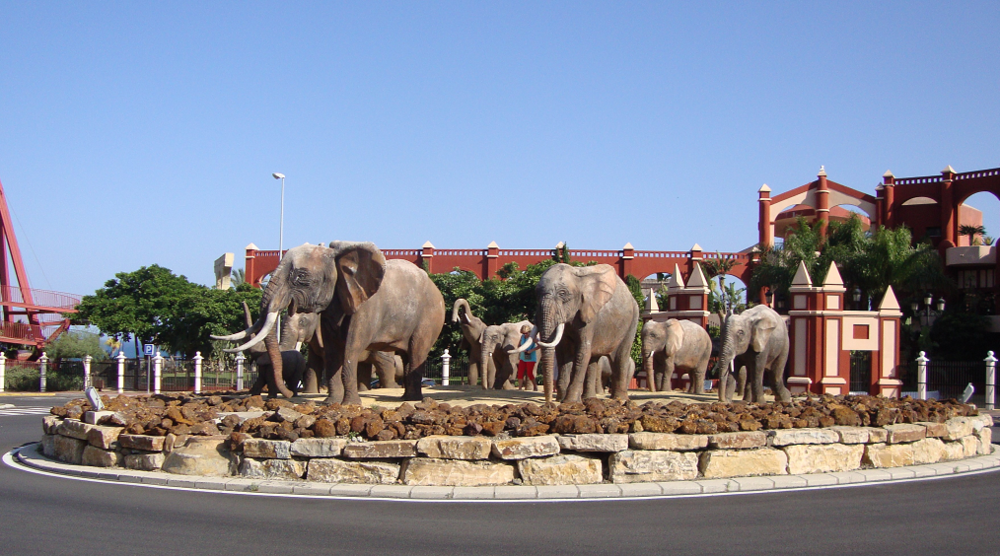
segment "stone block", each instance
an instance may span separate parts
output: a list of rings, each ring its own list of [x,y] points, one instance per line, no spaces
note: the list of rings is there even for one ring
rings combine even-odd
[[[155,452],[148,453],[132,454],[124,456],[124,467],[137,470],[153,471],[161,469],[163,465],[165,458],[164,454]]]
[[[925,438],[926,429],[922,426],[911,424],[894,424],[883,427],[887,433],[887,443],[892,444],[911,443]]]
[[[474,460],[481,460],[488,459],[491,453],[492,443],[490,439],[480,436],[469,437],[463,436],[442,436],[423,437],[417,441],[416,449],[419,454],[430,458],[445,459]]]
[[[962,438],[956,442],[961,445],[963,449],[963,458],[972,457],[978,453],[980,443],[978,437],[970,435]]]
[[[87,445],[83,451],[81,457],[81,463],[85,465],[101,467],[110,467],[119,466],[121,459],[120,454],[115,451],[105,450],[96,447],[92,445]]]
[[[987,455],[991,453],[992,433],[991,428],[984,427],[973,436],[978,437],[979,443],[977,450],[977,454],[982,455]]]
[[[948,432],[947,427],[944,423],[928,422],[917,422],[916,425],[922,426],[926,428],[925,435],[926,438],[939,438],[946,437]]]
[[[350,459],[394,459],[412,457],[417,456],[416,445],[417,440],[394,440],[390,441],[368,442],[357,443],[353,442],[348,443],[344,448],[341,456]]]
[[[264,416],[269,416],[274,412],[268,411],[244,411],[242,412],[222,412],[218,413],[218,418],[213,421],[217,424],[220,423],[226,417],[230,415],[235,415],[239,420],[240,425],[246,420]]]
[[[767,434],[763,431],[747,431],[741,432],[713,434],[708,436],[708,447],[712,449],[752,449],[764,447],[767,441]]]
[[[53,415],[47,415],[42,418],[42,424],[43,432],[49,435],[58,434],[58,428],[62,421],[60,417]]]
[[[395,463],[371,461],[367,462],[346,461],[330,458],[315,458],[308,461],[306,476],[307,480],[329,483],[374,484],[396,484],[400,474],[400,465]]]
[[[110,417],[116,413],[112,411],[86,411],[83,416],[83,421],[88,424],[97,425],[102,418]]]
[[[994,427],[994,421],[991,415],[986,413],[980,413],[976,418],[980,420],[984,427]]]
[[[315,458],[327,458],[340,456],[348,441],[342,438],[301,438],[291,443],[290,452],[292,456]]]
[[[698,477],[698,454],[693,452],[651,451],[629,450],[613,454],[609,457],[609,477],[613,483],[655,482],[664,481],[689,480]]]
[[[841,444],[865,444],[869,442],[870,436],[870,429],[863,427],[839,426],[835,426],[828,429],[836,432],[839,436]]]
[[[108,450],[117,447],[117,441],[121,432],[125,429],[118,427],[108,427],[95,425],[87,432],[87,440],[90,445],[103,450]]]
[[[945,446],[944,442],[937,438],[926,438],[912,443],[913,455],[913,464],[929,464],[943,461],[948,459],[948,451]]]
[[[251,438],[244,441],[242,446],[243,450],[243,455],[250,458],[271,459],[291,459],[291,454],[290,450],[291,442],[283,440],[271,440]]]
[[[590,452],[611,453],[624,451],[630,447],[630,435],[624,434],[577,434],[573,435],[560,435],[556,437],[561,450],[565,451],[582,452]]]
[[[788,474],[796,474],[821,473],[848,471],[860,468],[864,449],[864,444],[830,444],[828,445],[794,445],[783,448],[788,458]]]
[[[515,438],[503,440],[494,440],[491,453],[497,457],[505,460],[516,460],[534,457],[544,457],[556,454],[560,452],[559,444],[555,436],[546,436]]]
[[[942,438],[946,441],[954,441],[974,434],[974,422],[980,422],[978,418],[960,417],[955,417],[947,420],[944,424],[947,428],[947,434]]]
[[[800,429],[783,429],[768,431],[771,446],[778,447],[792,445],[805,445],[830,444],[839,442],[840,438],[838,433],[829,429],[807,428]]]
[[[165,443],[165,437],[144,435],[136,435],[122,434],[118,436],[118,442],[121,447],[134,450],[139,450],[149,452],[163,452]]]
[[[58,429],[58,434],[68,437],[86,441],[90,429],[94,426],[75,419],[64,419]]]
[[[230,452],[227,446],[227,438],[218,436],[193,436],[187,438],[182,446],[176,446],[166,457],[162,466],[162,470],[171,473],[184,475],[207,476],[228,476],[236,473],[238,462],[236,456]]]
[[[628,447],[634,450],[656,450],[687,451],[704,449],[708,444],[710,438],[706,435],[689,435],[668,433],[640,432],[628,434]]]
[[[41,451],[45,456],[50,457],[55,457],[55,437],[58,435],[48,434],[43,434],[41,441]]]
[[[282,407],[277,410],[277,414],[283,421],[294,422],[303,416],[303,414],[289,407]]]
[[[497,463],[481,461],[471,461],[448,459],[426,458],[417,457],[404,461],[401,478],[404,484],[411,485],[450,486],[478,486],[503,485],[512,482],[514,478],[514,466],[507,463]]]
[[[297,480],[302,479],[306,472],[306,462],[289,459],[257,459],[244,457],[240,465],[239,472],[242,477],[247,478],[290,480]]]
[[[66,436],[60,434],[54,437],[54,456],[61,461],[72,464],[80,464],[82,460],[82,455],[87,443],[83,440],[72,437]]]
[[[961,459],[965,458],[964,447],[961,441],[954,442],[944,442],[944,450],[945,454],[944,461],[949,461]]]
[[[871,444],[882,443],[886,443],[888,439],[888,432],[884,428],[878,427],[868,427],[867,429],[869,432],[869,438],[868,443]]]
[[[870,444],[866,446],[863,462],[866,465],[878,468],[895,467],[912,465],[914,460],[912,444],[880,444]]]
[[[574,454],[561,454],[550,457],[544,458],[530,458],[517,461],[518,473],[526,485],[568,485],[601,483],[603,479],[603,469],[601,460],[594,457],[587,457]]]
[[[762,448],[755,450],[727,450],[707,451],[701,454],[699,469],[705,478],[721,478],[745,476],[783,475],[788,473],[788,456],[783,450],[769,448]]]

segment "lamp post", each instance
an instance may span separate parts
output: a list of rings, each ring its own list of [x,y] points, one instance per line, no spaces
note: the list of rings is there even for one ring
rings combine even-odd
[[[932,323],[932,317],[936,317],[945,311],[945,300],[943,296],[939,298],[935,304],[932,294],[928,292],[924,295],[923,302],[923,315],[920,314],[920,304],[916,300],[911,303],[911,307],[914,317],[919,318],[920,326],[930,326]]]
[[[279,248],[278,252],[279,262],[283,255],[283,223],[284,201],[284,193],[285,175],[281,173],[276,172],[271,174],[275,180],[281,179],[281,197],[280,210],[279,233]],[[281,325],[280,314],[275,323],[276,328],[276,337],[279,344],[281,340]]]
[[[864,310],[860,307],[861,295],[862,293],[859,287],[857,287],[852,291],[852,296],[854,304],[856,310]]]

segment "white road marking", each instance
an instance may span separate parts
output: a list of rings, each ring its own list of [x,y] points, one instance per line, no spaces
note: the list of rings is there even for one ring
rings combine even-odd
[[[34,415],[46,415],[50,413],[50,406],[45,406],[43,407],[17,407],[6,409],[0,409],[0,417],[5,416]]]

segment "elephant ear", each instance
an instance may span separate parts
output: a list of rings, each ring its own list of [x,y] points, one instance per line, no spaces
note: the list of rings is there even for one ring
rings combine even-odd
[[[580,316],[584,323],[590,322],[613,295],[618,282],[618,278],[613,268],[607,265],[600,265],[591,267],[582,267],[575,270],[581,281],[582,301],[580,311]]]
[[[752,348],[755,352],[759,353],[763,351],[776,327],[776,323],[773,319],[763,318],[757,318],[752,325]]]
[[[386,261],[383,254],[373,243],[367,242],[356,243],[338,242],[331,242],[330,248],[334,250],[336,264],[338,273],[337,284],[337,293],[346,314],[350,315],[355,313],[364,302],[378,290],[384,277]]]
[[[668,319],[667,324],[666,344],[665,348],[667,353],[671,355],[675,354],[680,350],[683,343],[684,333],[683,327],[680,321],[675,319]]]

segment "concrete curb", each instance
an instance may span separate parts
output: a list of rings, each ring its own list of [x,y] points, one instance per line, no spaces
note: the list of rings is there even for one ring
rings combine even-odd
[[[650,483],[541,486],[452,487],[391,485],[331,484],[306,481],[289,481],[218,477],[198,477],[166,473],[72,465],[51,460],[40,453],[40,443],[33,443],[14,450],[4,456],[4,461],[13,467],[23,466],[44,472],[74,477],[149,486],[237,493],[265,494],[304,497],[389,500],[489,502],[638,499],[688,497],[724,494],[772,492],[921,480],[1000,470],[1000,450],[994,448],[992,454],[948,462],[892,468],[862,469],[847,472],[697,480]]]

